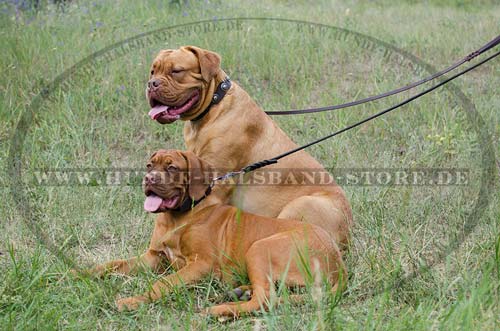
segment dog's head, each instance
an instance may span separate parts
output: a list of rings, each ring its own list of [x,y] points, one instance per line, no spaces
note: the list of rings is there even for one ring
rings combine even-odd
[[[216,87],[215,79],[219,76],[224,78],[220,66],[220,56],[213,52],[192,46],[185,46],[175,50],[162,50],[155,59],[150,70],[150,79],[147,84],[146,95],[151,107],[149,114],[151,118],[163,124],[173,122],[179,119],[186,120],[193,119],[205,109],[210,104],[213,93]]]
[[[211,177],[210,168],[206,163],[191,152],[174,150],[159,150],[152,155],[147,164],[147,173],[144,178],[143,187],[146,198],[144,205],[145,210],[151,212],[164,212],[168,210],[177,209],[188,199],[190,198],[194,201],[201,199],[205,194],[210,183]]]

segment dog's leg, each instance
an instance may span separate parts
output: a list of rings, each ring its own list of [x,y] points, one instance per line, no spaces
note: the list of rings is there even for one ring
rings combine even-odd
[[[345,281],[347,275],[338,247],[325,231],[321,229],[321,233],[310,231],[292,231],[279,233],[258,241],[253,244],[247,252],[245,256],[248,274],[252,290],[252,297],[250,301],[246,302],[227,303],[209,308],[208,313],[214,315],[238,316],[242,314],[257,310],[260,308],[267,309],[270,303],[270,290],[276,281],[285,276],[285,285],[290,286],[306,286],[306,273],[304,269],[312,267],[308,264],[317,258],[319,271],[329,273],[329,279],[334,286],[331,290],[336,291],[339,278],[339,270],[342,269],[342,276]],[[304,301],[305,295],[290,295],[289,300],[295,302]],[[300,256],[306,252],[309,258],[303,262],[308,265],[302,265]],[[275,304],[282,302],[283,298],[276,298]]]
[[[87,270],[82,271],[82,273],[91,275],[99,277],[104,275],[108,273],[112,273],[129,274],[134,273],[142,267],[148,267],[154,270],[158,268],[162,259],[159,253],[152,250],[148,250],[143,254],[138,257],[136,257],[129,259],[123,259],[111,261]],[[78,271],[74,271],[74,273],[78,273]]]
[[[287,257],[281,255],[281,251],[272,252],[278,247],[276,243],[284,239],[290,239],[285,236],[275,236],[257,241],[250,247],[245,256],[245,260],[249,279],[251,284],[252,296],[250,300],[246,302],[230,302],[208,308],[207,313],[217,316],[238,316],[243,313],[246,313],[257,310],[262,307],[266,310],[268,302],[270,287],[274,286],[273,281],[281,274],[279,266],[275,265],[275,259],[287,259]],[[287,261],[281,262],[286,265]],[[281,256],[272,256],[277,254]]]
[[[121,311],[126,309],[130,310],[137,309],[140,304],[155,301],[171,291],[176,286],[183,285],[192,283],[200,279],[211,271],[211,265],[197,259],[197,261],[188,264],[177,272],[169,275],[161,279],[153,284],[151,291],[139,296],[118,299],[116,302],[117,308]]]
[[[157,218],[150,242],[150,247],[145,253],[139,256],[128,259],[122,259],[111,261],[87,270],[75,271],[77,270],[72,270],[73,274],[83,273],[100,277],[108,273],[131,274],[137,271],[142,267],[153,269],[154,271],[158,271],[161,263],[165,256],[163,252],[164,246],[162,242],[165,238],[164,237],[169,234],[168,226],[163,218],[166,216],[162,215],[157,217]]]
[[[277,218],[282,219],[286,219],[302,221],[320,226],[332,237],[342,250],[346,250],[349,239],[349,232],[352,225],[352,214],[348,203],[344,202],[345,198],[343,195],[337,194],[326,193],[322,194],[312,195],[299,197],[285,205]]]

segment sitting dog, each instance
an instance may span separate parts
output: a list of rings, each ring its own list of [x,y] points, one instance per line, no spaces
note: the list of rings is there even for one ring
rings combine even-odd
[[[184,121],[184,139],[187,149],[219,170],[238,170],[252,163],[273,157],[298,147],[235,81],[230,81],[220,65],[221,59],[219,55],[211,51],[192,46],[186,46],[178,49],[161,51],[152,63],[146,94],[151,108],[149,115],[156,121],[163,124],[174,122],[178,120]],[[353,222],[350,204],[343,190],[318,161],[305,151],[301,151],[280,160],[278,164],[267,166],[266,170],[278,172],[282,175],[271,185],[256,185],[243,187],[224,185],[226,194],[222,202],[239,207],[244,211],[268,217],[303,221],[320,226],[328,232],[343,250],[348,246],[349,232]],[[310,182],[307,178],[319,174],[324,175],[321,186],[316,181]],[[292,176],[302,185],[286,185],[286,179]],[[256,180],[256,173],[248,173],[249,180]]]
[[[144,207],[147,211],[158,214],[149,249],[138,258],[113,261],[92,269],[93,274],[102,274],[108,271],[130,273],[143,264],[157,270],[162,260],[167,259],[176,271],[154,283],[151,291],[138,296],[120,299],[116,302],[119,310],[137,308],[139,304],[156,300],[177,285],[193,283],[211,273],[225,281],[233,283],[233,272],[246,273],[249,279],[252,295],[250,301],[226,303],[211,307],[206,311],[212,315],[223,315],[236,316],[267,306],[271,286],[284,275],[286,286],[304,286],[307,280],[307,270],[313,270],[312,263],[316,265],[316,270],[330,282],[333,292],[345,284],[346,272],[338,246],[330,235],[318,226],[304,222],[276,219],[245,213],[232,206],[222,204],[224,193],[221,186],[214,186],[212,191],[211,181],[206,178],[212,169],[205,162],[190,152],[160,150],[152,155],[147,165],[147,172],[143,184],[146,197]]]

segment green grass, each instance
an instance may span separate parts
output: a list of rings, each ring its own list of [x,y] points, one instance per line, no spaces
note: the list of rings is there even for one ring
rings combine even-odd
[[[484,133],[491,139],[494,152],[498,154],[500,139],[500,65],[497,59],[453,83],[472,101],[485,124],[478,127],[467,115],[468,109],[452,89],[439,90],[389,115],[308,150],[327,167],[346,168],[468,168],[472,177],[468,186],[344,186],[353,207],[355,222],[352,245],[345,261],[349,270],[349,286],[338,305],[310,300],[303,305],[285,304],[271,311],[224,323],[199,315],[199,309],[223,301],[227,286],[209,278],[193,288],[182,288],[155,304],[145,306],[136,312],[120,313],[114,309],[115,297],[142,292],[158,277],[146,271],[135,277],[113,276],[103,280],[68,277],[69,266],[40,242],[41,234],[74,261],[84,266],[141,253],[147,246],[154,218],[142,210],[143,195],[139,186],[28,186],[32,214],[28,220],[20,208],[8,186],[8,154],[14,127],[42,87],[81,59],[111,44],[137,34],[172,25],[216,18],[240,17],[278,17],[322,23],[375,37],[414,55],[441,69],[499,34],[500,6],[493,1],[427,1],[422,3],[388,1],[356,2],[259,2],[190,1],[188,5],[169,5],[160,1],[142,2],[79,1],[71,3],[62,11],[49,7],[34,15],[27,12],[0,14],[0,38],[2,49],[0,60],[0,159],[1,173],[0,236],[0,330],[23,329],[147,329],[265,329],[269,330],[336,329],[493,330],[499,328],[500,244],[500,200],[497,169],[488,174],[491,187],[480,180],[483,168],[492,164],[480,159],[485,150]],[[334,104],[389,90],[427,75],[428,71],[414,71],[409,60],[389,60],[349,42],[299,31],[295,23],[269,22],[244,22],[243,29],[186,35],[144,45],[109,63],[96,66],[94,73],[72,81],[71,87],[42,102],[30,121],[20,163],[26,177],[39,168],[119,167],[142,168],[147,157],[157,148],[184,148],[181,123],[161,127],[148,119],[144,90],[150,62],[158,49],[193,44],[219,52],[223,58],[223,67],[266,111]],[[296,143],[305,143],[403,99],[406,95],[336,112],[313,115],[274,118]],[[469,217],[482,186],[491,188],[488,204]]]

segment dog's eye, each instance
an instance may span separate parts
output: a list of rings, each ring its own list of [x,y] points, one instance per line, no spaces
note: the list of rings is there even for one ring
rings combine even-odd
[[[146,167],[148,170],[151,169],[152,165],[151,163],[147,163]]]
[[[154,70],[151,70],[150,74],[151,76],[154,75]]]
[[[172,74],[175,74],[180,73],[184,71],[184,69],[180,68],[175,68],[177,69],[172,69]]]
[[[176,166],[170,165],[167,167],[167,171],[172,172],[178,171],[178,168]]]

